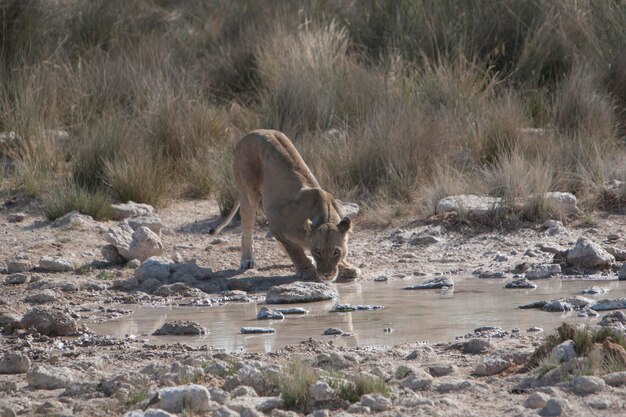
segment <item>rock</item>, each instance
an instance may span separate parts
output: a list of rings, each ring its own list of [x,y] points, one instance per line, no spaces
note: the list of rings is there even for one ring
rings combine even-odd
[[[211,400],[217,402],[222,405],[227,403],[230,399],[230,394],[220,388],[216,387],[207,387],[208,391],[209,391]]]
[[[559,363],[563,362],[567,362],[576,358],[577,357],[575,349],[575,345],[574,341],[570,340],[566,340],[553,348],[550,355],[551,359]]]
[[[26,274],[22,273],[16,273],[9,275],[5,280],[5,284],[10,285],[17,285],[26,283],[30,280],[30,276]]]
[[[141,227],[146,227],[159,236],[161,236],[162,232],[166,229],[159,216],[155,214],[150,214],[152,215],[141,216],[130,218],[125,221],[134,231]]]
[[[598,311],[614,310],[621,309],[626,309],[626,298],[620,298],[616,299],[606,299],[600,300],[590,306],[593,310]]]
[[[331,401],[335,398],[335,390],[330,387],[326,382],[319,380],[309,386],[308,391],[310,398],[316,402],[320,402]]]
[[[258,397],[258,395],[254,389],[252,387],[244,385],[241,385],[232,390],[230,393],[231,398],[242,397],[242,396],[249,397]]]
[[[106,239],[108,243],[114,246],[117,250],[120,256],[127,260],[133,259],[129,251],[130,246],[133,240],[132,237],[134,230],[126,223],[122,222],[116,226],[110,228],[106,235]]]
[[[340,200],[336,200],[339,206],[340,210],[339,210],[342,215],[345,216],[352,218],[356,217],[359,213],[360,212],[360,208],[358,204],[354,203],[352,203],[344,202]]]
[[[323,283],[307,282],[296,282],[292,283],[271,287],[266,296],[266,303],[271,304],[278,304],[297,303],[330,300],[337,298],[338,294]]]
[[[257,393],[262,394],[266,392],[268,388],[268,372],[267,368],[256,367],[251,364],[244,363],[244,364],[240,366],[235,375],[229,378],[227,378],[222,388],[226,391],[231,391],[241,385],[246,385],[252,387]]]
[[[310,311],[300,307],[294,307],[292,308],[277,308],[272,311],[274,311],[282,313],[283,315],[304,314],[308,314],[311,312]]]
[[[156,213],[155,210],[151,205],[147,204],[141,204],[128,201],[127,203],[113,204],[111,205],[112,211],[112,218],[115,220],[123,220],[132,217],[144,216]]]
[[[78,326],[75,320],[67,314],[61,311],[38,307],[33,309],[24,315],[21,321],[21,325],[27,329],[31,327],[35,328],[40,333],[49,336],[72,336],[78,334]]]
[[[126,413],[123,417],[176,417],[176,415],[160,409],[150,409],[143,411],[137,410],[133,410]]]
[[[418,236],[413,238],[409,243],[414,246],[423,246],[440,243],[441,239],[435,236],[429,235],[421,235],[423,236]]]
[[[518,307],[521,309],[530,309],[539,308],[543,309],[546,304],[548,304],[548,301],[541,300],[539,301],[532,302]]]
[[[14,408],[14,405],[10,403],[5,403],[4,401],[0,400],[0,417],[16,417],[17,413]]]
[[[132,291],[137,289],[139,285],[139,284],[138,280],[134,277],[130,277],[125,279],[120,279],[113,281],[112,286],[113,289],[124,291]]]
[[[120,255],[116,247],[112,244],[108,244],[101,248],[101,253],[104,258],[110,263],[114,265],[120,265],[126,263],[126,259]]]
[[[548,192],[544,194],[544,203],[547,209],[552,212],[558,215],[574,215],[579,213],[580,211],[577,206],[577,199],[573,194],[565,192]]]
[[[39,269],[48,272],[65,272],[74,270],[74,263],[70,260],[57,256],[45,256],[40,258],[39,265]]]
[[[575,393],[581,395],[595,394],[601,391],[605,388],[605,382],[602,378],[593,376],[577,376],[572,382],[572,388]]]
[[[626,261],[626,249],[617,248],[612,246],[602,246],[604,250],[605,250],[610,254],[614,256],[616,260],[621,262]]]
[[[365,406],[370,408],[372,411],[377,412],[389,410],[393,407],[391,401],[387,398],[379,394],[366,394],[361,396],[360,403]]]
[[[435,352],[433,348],[429,346],[421,346],[416,349],[405,355],[404,359],[409,360],[413,360],[417,359],[422,360],[427,359],[435,354]]]
[[[615,260],[614,256],[605,251],[600,245],[590,241],[584,237],[580,237],[577,241],[575,247],[567,252],[566,260],[569,265],[577,268],[596,269],[606,268],[612,264]]]
[[[73,381],[72,371],[70,369],[63,367],[46,367],[38,365],[31,369],[26,375],[26,379],[30,387],[36,389],[41,389],[50,390],[62,388],[67,388]]]
[[[621,266],[618,273],[618,280],[626,280],[626,263],[625,263],[621,265]]]
[[[472,382],[465,380],[449,380],[439,384],[435,388],[436,391],[442,393],[447,393],[466,390],[472,387]]]
[[[619,386],[626,385],[626,371],[621,371],[619,372],[615,372],[607,374],[602,377],[606,384],[615,387]]]
[[[125,267],[129,269],[136,269],[140,267],[142,263],[142,262],[137,259],[132,259],[127,262],[126,263]]]
[[[367,414],[366,415],[371,413],[371,409],[370,408],[359,403],[353,403],[355,404],[350,404],[350,405],[347,410],[346,410],[348,414],[339,414],[340,417],[346,417],[354,415],[365,414]]]
[[[378,305],[361,305],[341,304],[337,304],[330,312],[345,312],[358,311],[379,310],[384,309],[384,306]]]
[[[13,331],[17,329],[22,328],[21,321],[21,317],[10,313],[0,311],[0,330],[4,333],[9,334],[13,333]]]
[[[275,310],[272,310],[265,306],[264,306],[259,309],[256,318],[260,320],[265,319],[271,319],[282,320],[284,319],[284,315],[280,312]]]
[[[0,374],[19,374],[28,372],[30,365],[30,359],[25,354],[19,353],[7,352],[0,360]]]
[[[446,287],[453,287],[454,285],[452,278],[448,277],[436,277],[425,280],[423,283],[417,285],[404,287],[402,288],[406,290],[431,289],[434,289]]]
[[[58,228],[69,229],[82,229],[86,228],[93,227],[95,223],[94,219],[90,216],[81,214],[77,211],[72,211],[58,218],[53,222],[52,227]]]
[[[547,417],[560,416],[565,409],[567,405],[567,401],[563,399],[559,398],[552,398],[547,401],[545,406],[539,411],[539,415],[543,417]]]
[[[194,296],[199,297],[203,296],[203,292],[184,283],[178,281],[178,283],[163,285],[161,286],[152,293],[155,295],[165,297],[175,296],[190,297]]]
[[[154,335],[199,335],[208,333],[207,329],[206,329],[198,323],[194,321],[177,321],[168,322],[164,324],[152,334]]]
[[[522,279],[517,279],[506,283],[504,288],[511,289],[533,289],[537,288],[537,285],[531,282],[528,279],[524,278],[520,278]]]
[[[525,331],[530,332],[543,332],[543,328],[535,326],[529,328]]]
[[[343,335],[345,332],[343,330],[336,328],[328,328],[322,333],[325,335]]]
[[[210,411],[211,399],[209,392],[205,387],[195,384],[186,385],[163,388],[159,390],[158,395],[161,400],[156,402],[151,407],[159,408],[172,413],[180,413],[184,411],[187,413],[200,413],[206,411]]]
[[[175,262],[169,266],[172,273],[171,280],[176,281],[187,281],[191,279],[196,280],[206,280],[211,278],[212,274],[212,270],[209,268],[204,268],[200,267],[194,262]]]
[[[550,396],[542,392],[537,391],[530,394],[527,398],[524,403],[524,407],[533,409],[537,409],[542,408],[546,405],[550,398]]]
[[[489,376],[497,374],[505,370],[511,365],[510,362],[501,358],[487,358],[481,363],[476,366],[473,372],[474,375],[479,376]]]
[[[266,327],[243,327],[240,329],[240,333],[243,334],[274,333],[276,332],[276,330],[272,328]]]
[[[626,314],[622,311],[613,311],[609,313],[602,318],[598,324],[600,326],[607,326],[620,328],[626,327]]]
[[[570,311],[574,309],[574,306],[566,301],[565,299],[559,299],[555,300],[551,300],[544,305],[543,310],[549,312],[557,312]]]
[[[7,220],[11,223],[18,223],[23,221],[27,217],[25,213],[19,212],[17,213],[11,213],[7,216]]]
[[[136,229],[133,233],[131,242],[129,248],[130,259],[137,259],[143,262],[147,259],[154,256],[161,256],[164,251],[163,244],[159,236],[148,228],[143,226]]]
[[[47,289],[38,293],[32,294],[26,297],[24,301],[28,303],[35,304],[44,304],[58,301],[58,297],[55,291]]]
[[[166,258],[160,257],[151,257],[143,262],[140,267],[135,270],[134,275],[140,283],[141,283],[150,278],[163,282],[169,279],[171,272],[170,268],[172,261]]]
[[[420,370],[411,372],[405,379],[400,382],[400,385],[405,388],[415,391],[422,390],[426,390],[430,388],[432,384],[433,378],[430,374]]]
[[[428,373],[434,377],[440,377],[449,375],[455,372],[456,370],[455,366],[451,364],[432,364],[427,367]]]
[[[597,400],[590,401],[588,405],[592,408],[599,410],[605,410],[609,408],[610,404],[607,400],[599,399]]]
[[[609,292],[609,289],[600,287],[598,286],[592,286],[592,287],[582,290],[581,294],[592,294],[590,295],[603,294]]]
[[[488,340],[482,339],[475,339],[470,340],[466,342],[461,343],[460,347],[462,352],[468,354],[483,354],[488,352],[492,348],[491,344]]]
[[[503,200],[500,198],[484,196],[470,195],[456,195],[443,198],[437,204],[437,209],[438,213],[456,212],[460,214],[467,214],[471,216],[475,216],[480,217],[491,214],[495,211],[502,207]]]
[[[240,417],[240,414],[226,406],[223,405],[217,409],[213,412],[212,417]]]
[[[525,278],[532,280],[537,279],[545,279],[550,277],[561,273],[561,268],[559,264],[545,264],[533,268],[525,273]]]
[[[29,260],[25,259],[15,259],[7,263],[7,270],[9,274],[24,272],[30,271],[34,266]]]

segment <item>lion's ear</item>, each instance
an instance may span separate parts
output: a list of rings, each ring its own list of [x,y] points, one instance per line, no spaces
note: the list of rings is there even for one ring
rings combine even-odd
[[[352,223],[350,218],[349,217],[345,217],[338,223],[337,227],[340,232],[344,234],[349,233],[352,229]]]
[[[305,223],[305,230],[310,233],[314,232],[318,227],[311,221],[312,220],[307,218],[306,222]]]

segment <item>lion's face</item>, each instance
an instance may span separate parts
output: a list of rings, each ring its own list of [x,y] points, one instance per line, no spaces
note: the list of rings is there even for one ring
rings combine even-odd
[[[316,264],[317,273],[320,279],[330,281],[336,278],[338,274],[338,264],[345,259],[348,249],[348,234],[351,230],[351,220],[345,216],[338,225],[332,224],[326,224],[316,227],[311,223],[309,225],[310,233],[309,248]]]

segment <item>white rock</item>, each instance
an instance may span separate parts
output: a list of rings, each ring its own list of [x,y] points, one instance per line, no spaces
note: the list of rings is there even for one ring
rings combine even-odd
[[[571,340],[567,340],[554,347],[551,352],[551,359],[557,362],[567,362],[577,357],[575,349],[575,343]]]
[[[611,386],[619,386],[626,385],[626,371],[622,371],[618,372],[614,372],[603,376],[603,381],[604,379],[605,383]]]
[[[144,411],[136,410],[130,411],[126,413],[123,417],[176,417],[176,415],[160,409],[149,409]]]
[[[310,385],[308,391],[309,395],[312,399],[317,402],[330,401],[334,399],[335,395],[335,391],[326,382],[322,381],[318,381]]]
[[[133,231],[132,238],[129,248],[130,259],[137,259],[143,262],[147,259],[154,256],[160,256],[163,254],[164,250],[163,244],[159,236],[148,228],[143,226],[142,226]]]
[[[530,280],[539,279],[545,279],[550,277],[561,273],[561,268],[559,264],[545,264],[533,268],[525,273],[525,278]]]
[[[576,243],[575,247],[567,252],[567,263],[572,266],[582,268],[602,268],[610,266],[615,260],[614,256],[605,251],[601,246],[591,241],[584,237],[580,237]]]
[[[572,388],[574,392],[580,395],[585,395],[597,393],[601,391],[605,388],[606,383],[602,378],[593,376],[578,376],[573,380],[572,384]]]
[[[34,266],[29,260],[25,259],[15,259],[7,263],[7,269],[9,274],[24,272],[30,271]]]
[[[309,282],[295,282],[290,284],[285,284],[272,287],[268,292],[266,298],[266,303],[271,304],[276,304],[295,303],[321,301],[334,299],[338,297],[337,293],[323,283]]]
[[[343,216],[346,216],[352,218],[356,217],[359,213],[360,212],[360,208],[358,204],[354,203],[343,202],[339,200],[336,200],[340,208],[340,211]]]
[[[435,387],[435,390],[441,393],[448,393],[456,391],[461,391],[466,390],[472,387],[472,382],[465,380],[460,380],[452,379],[454,380],[449,380],[442,382]]]
[[[140,283],[150,278],[156,279],[162,282],[167,280],[170,277],[171,273],[170,267],[173,262],[167,258],[161,257],[151,257],[143,262],[140,267],[135,270],[134,275]]]
[[[70,260],[57,256],[42,256],[39,262],[39,268],[45,271],[54,272],[65,272],[74,270],[74,263]]]
[[[165,227],[158,215],[154,214],[149,215],[130,218],[125,221],[133,230],[137,230],[140,227],[146,227],[148,228],[161,237],[162,232],[164,231]]]
[[[547,401],[545,406],[538,413],[543,417],[547,417],[560,416],[566,408],[567,404],[567,400],[559,398],[552,398]]]
[[[427,373],[422,370],[417,370],[410,373],[405,379],[400,382],[400,385],[405,388],[415,391],[420,390],[426,390],[430,388],[432,384],[433,378],[430,374]]]
[[[52,226],[57,228],[70,229],[82,229],[86,228],[93,227],[95,223],[94,219],[90,216],[81,214],[77,211],[72,211],[58,218],[53,222]]]
[[[29,386],[35,389],[42,389],[49,390],[63,388],[67,388],[73,381],[72,371],[68,368],[64,367],[46,367],[39,365],[31,369],[26,375],[26,379],[29,384]]]
[[[159,392],[160,400],[154,404],[154,408],[159,408],[172,413],[179,413],[184,410],[197,413],[210,410],[211,399],[210,394],[206,388],[200,385],[194,384],[162,388]]]
[[[440,199],[437,205],[437,211],[440,213],[453,212],[462,213],[466,213],[470,215],[483,216],[493,212],[502,206],[502,199],[494,197],[471,195],[456,195]]]
[[[547,208],[552,212],[558,215],[567,215],[578,214],[579,210],[577,206],[577,199],[573,194],[564,192],[548,192],[544,194],[544,202]]]
[[[128,260],[132,259],[129,249],[132,241],[133,229],[126,223],[122,222],[116,226],[110,228],[107,233],[106,238],[107,242],[114,246],[118,251],[118,252],[124,259]]]
[[[473,372],[476,376],[488,376],[497,374],[507,369],[510,365],[509,361],[505,360],[501,358],[486,358],[483,362],[477,365]]]
[[[370,408],[372,411],[377,412],[388,410],[390,410],[393,406],[389,399],[379,394],[365,394],[367,395],[362,395],[360,399],[360,403],[365,406]]]
[[[544,407],[547,403],[550,398],[547,394],[538,391],[530,394],[528,398],[524,401],[524,407],[534,409],[538,409]]]
[[[207,388],[210,394],[211,400],[215,401],[223,405],[227,403],[230,399],[230,394],[220,388],[216,387],[209,387]]]
[[[149,204],[144,204],[136,203],[129,201],[126,203],[116,204],[112,204],[111,207],[113,211],[112,218],[115,220],[123,220],[130,217],[134,217],[150,215],[155,213],[155,209]]]

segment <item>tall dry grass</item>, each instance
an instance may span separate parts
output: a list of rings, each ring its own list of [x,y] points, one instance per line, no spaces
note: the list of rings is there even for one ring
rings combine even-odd
[[[624,51],[626,47],[626,4],[609,0],[572,2],[543,0],[401,1],[366,0],[358,2],[225,1],[65,0],[50,8],[45,0],[25,0],[0,3],[0,130],[18,133],[3,167],[2,187],[22,190],[54,207],[52,216],[69,209],[96,211],[83,201],[92,199],[96,208],[108,199],[143,201],[162,206],[175,197],[217,198],[223,212],[232,206],[235,196],[231,170],[233,143],[247,131],[258,127],[280,129],[291,137],[324,187],[340,198],[357,200],[373,212],[429,215],[440,197],[456,193],[479,193],[505,197],[512,215],[529,220],[547,217],[540,196],[547,190],[574,191],[586,208],[623,208],[626,192],[609,193],[604,183],[626,179],[626,85]],[[59,139],[58,129],[68,131],[70,139]],[[58,202],[49,200],[55,189]]]

